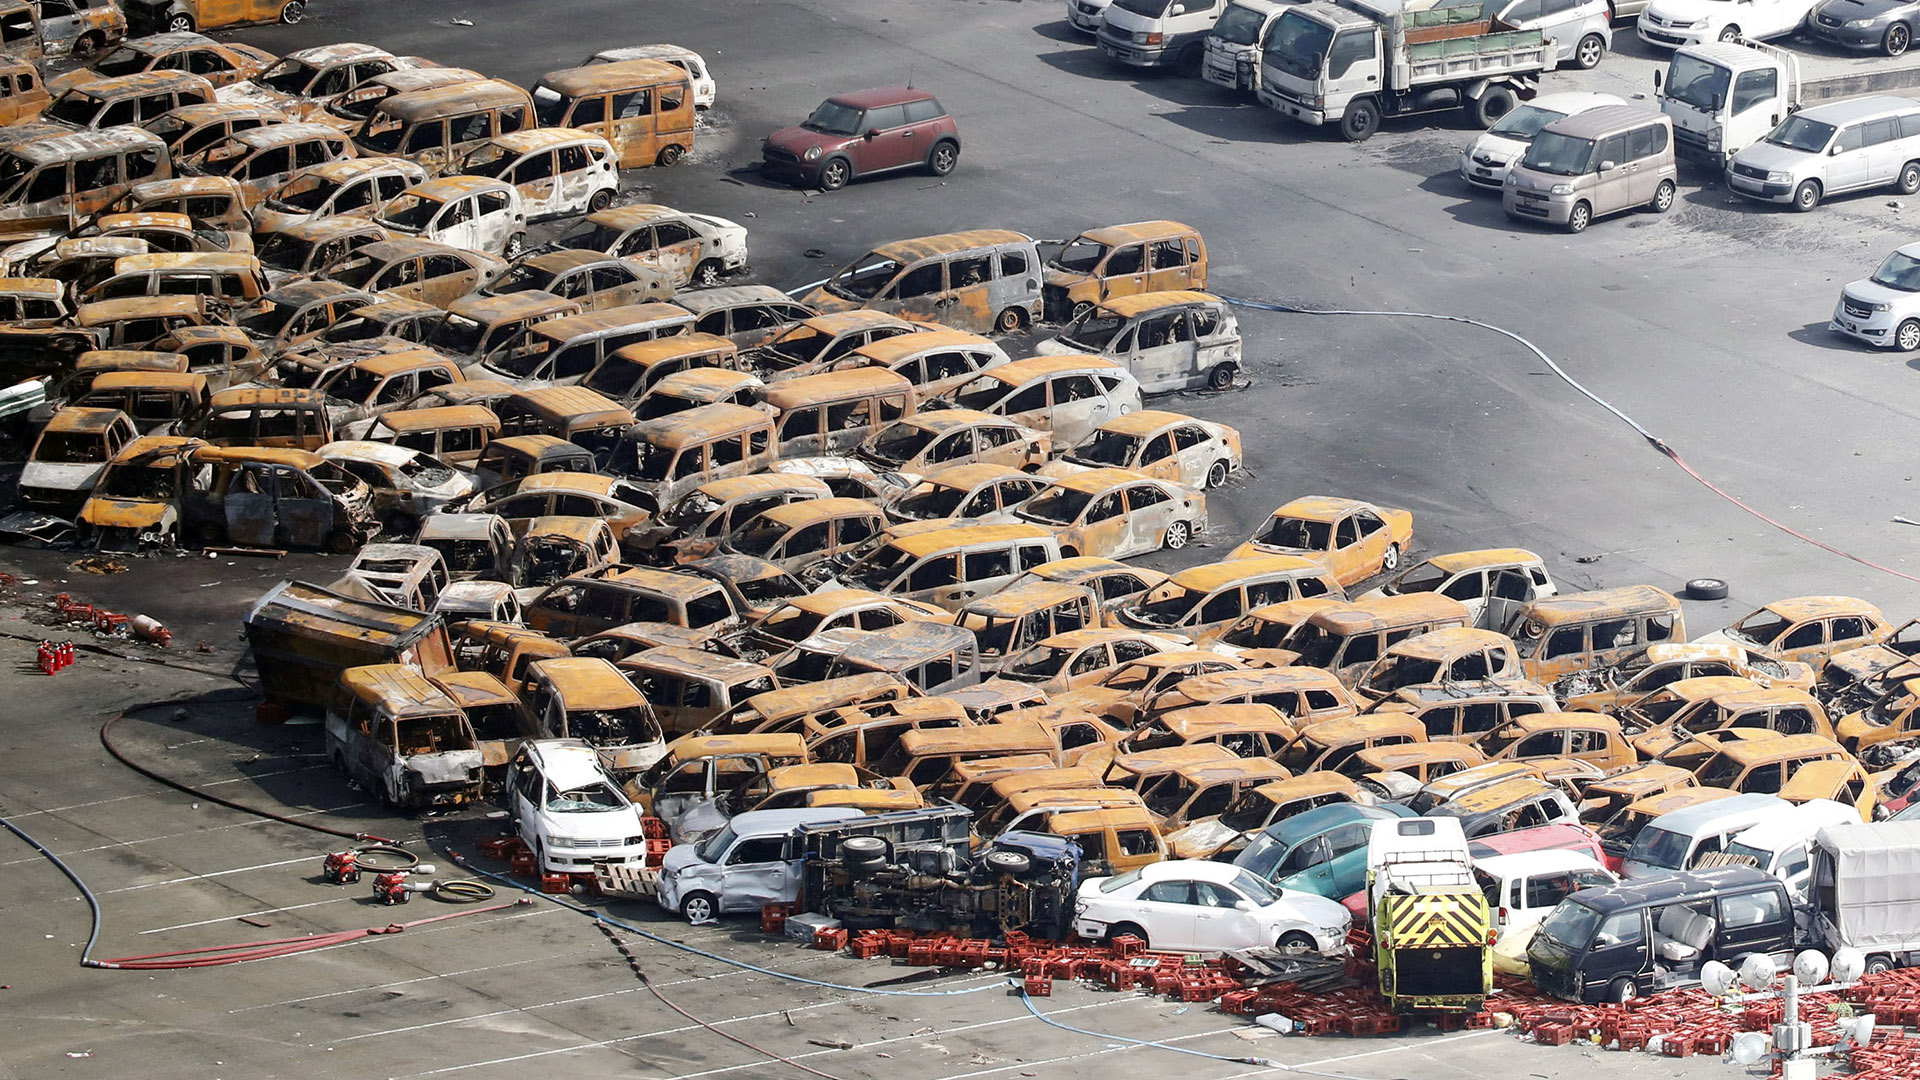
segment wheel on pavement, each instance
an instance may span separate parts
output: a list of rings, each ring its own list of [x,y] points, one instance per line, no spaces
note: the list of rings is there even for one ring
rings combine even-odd
[[[1565,229],[1570,233],[1577,234],[1585,231],[1591,222],[1592,212],[1590,205],[1583,201],[1575,204],[1570,213]]]
[[[681,905],[681,914],[691,923],[702,923],[711,921],[715,918],[716,910],[714,896],[705,892],[692,892],[684,898]]]
[[[1591,70],[1599,64],[1605,53],[1605,42],[1599,34],[1589,34],[1578,43],[1574,57],[1576,65],[1583,70]]]
[[[957,144],[949,140],[943,140],[935,145],[928,157],[927,166],[929,172],[934,176],[943,177],[951,173],[957,164],[958,150]]]
[[[1189,524],[1183,521],[1177,521],[1172,523],[1167,527],[1163,547],[1168,550],[1179,550],[1185,548],[1191,539],[1191,528]]]
[[[823,165],[818,176],[818,185],[822,190],[835,191],[845,186],[851,178],[851,166],[845,159],[835,158]]]
[[[1221,488],[1227,481],[1230,474],[1230,466],[1228,461],[1222,460],[1213,463],[1210,467],[1206,477],[1206,488]]]
[[[1651,209],[1657,214],[1664,214],[1672,208],[1676,195],[1676,186],[1671,180],[1662,180],[1656,190],[1650,204]]]
[[[1805,180],[1794,191],[1792,206],[1796,212],[1808,212],[1818,206],[1821,200],[1822,192],[1820,184],[1813,180]]]
[[[1347,141],[1355,143],[1363,142],[1377,131],[1380,118],[1379,107],[1370,99],[1360,99],[1349,104],[1340,124],[1341,135]]]
[[[1687,581],[1683,590],[1689,598],[1700,600],[1714,600],[1725,599],[1729,592],[1728,583],[1721,579],[1704,577]]]

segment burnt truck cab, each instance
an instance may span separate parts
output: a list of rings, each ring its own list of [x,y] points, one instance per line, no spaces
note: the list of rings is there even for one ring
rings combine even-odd
[[[1784,883],[1773,875],[1751,867],[1737,866],[1678,873],[1606,887],[1590,888],[1566,897],[1547,917],[1527,947],[1527,958],[1536,987],[1559,998],[1581,1002],[1626,1001],[1651,993],[1698,983],[1703,965],[1715,960],[1737,969],[1748,956],[1766,955],[1778,970],[1791,962],[1795,943],[1794,908]]]

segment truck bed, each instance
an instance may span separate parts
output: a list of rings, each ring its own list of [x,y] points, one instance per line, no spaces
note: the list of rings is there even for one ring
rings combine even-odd
[[[1552,69],[1554,58],[1540,31],[1514,31],[1409,44],[1396,64],[1404,66],[1406,79],[1396,81],[1408,87],[1482,77],[1488,78],[1517,73],[1534,73]]]

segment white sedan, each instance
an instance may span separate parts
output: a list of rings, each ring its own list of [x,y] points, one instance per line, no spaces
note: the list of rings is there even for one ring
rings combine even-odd
[[[1144,939],[1152,949],[1180,951],[1220,952],[1267,946],[1308,949],[1330,956],[1342,950],[1351,915],[1338,901],[1294,890],[1279,890],[1235,865],[1202,860],[1175,860],[1153,864],[1117,876],[1087,879],[1078,890],[1074,931],[1086,939],[1106,939],[1130,934]]]

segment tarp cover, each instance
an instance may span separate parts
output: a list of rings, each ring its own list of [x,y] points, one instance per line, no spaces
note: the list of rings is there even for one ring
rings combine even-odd
[[[1823,827],[1816,837],[1816,894],[1824,894],[1830,884],[1845,944],[1860,948],[1910,948],[1920,945],[1920,822],[1883,822],[1868,824],[1842,824]],[[1832,881],[1825,880],[1830,865]]]

